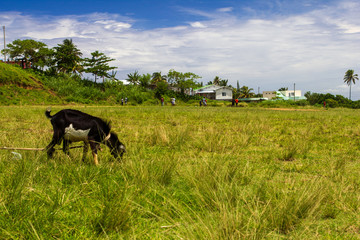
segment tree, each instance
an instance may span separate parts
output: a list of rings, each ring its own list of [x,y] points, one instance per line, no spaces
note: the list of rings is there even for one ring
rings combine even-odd
[[[359,79],[357,74],[354,74],[354,70],[350,69],[346,71],[344,78],[344,82],[350,87],[349,98],[351,101],[351,85],[352,83],[355,84],[355,81]]]
[[[255,90],[252,88],[250,88],[246,86],[244,86],[240,88],[240,98],[249,98],[253,96],[255,94],[251,91]]]
[[[57,72],[70,73],[81,73],[83,70],[83,66],[81,65],[82,61],[82,57],[81,59],[82,54],[81,52],[73,42],[72,39],[65,39],[62,44],[58,44],[58,46],[54,47],[55,51],[55,54],[54,65],[57,71]]]
[[[228,84],[228,79],[222,79],[220,80],[218,85],[221,86],[227,86]]]
[[[108,75],[110,79],[110,80],[114,81],[118,80],[116,77],[117,71],[112,70],[110,74],[109,72]]]
[[[135,85],[139,84],[141,76],[138,72],[139,71],[136,71],[132,74],[133,73],[127,74],[128,78],[126,80],[133,84],[134,85]]]
[[[158,99],[159,98],[166,94],[168,90],[168,83],[163,81],[160,81],[156,83],[155,95]]]
[[[87,58],[83,59],[84,63],[83,65],[86,67],[85,72],[94,74],[95,80],[95,84],[98,76],[103,78],[103,83],[105,77],[110,77],[110,76],[108,72],[109,71],[117,68],[115,67],[109,67],[108,62],[116,60],[108,57],[105,54],[98,51],[96,51],[91,53],[92,57],[93,58]]]
[[[27,39],[23,40],[17,39],[11,43],[7,44],[7,48],[1,51],[4,54],[9,55],[10,59],[21,59],[27,62],[32,62],[32,68],[39,68],[37,67],[43,68],[44,66],[49,64],[49,60],[53,54],[52,50],[48,49],[46,44],[31,39]]]
[[[51,67],[52,65],[54,55],[54,51],[53,49],[49,49],[45,47],[41,48],[40,48],[30,60],[32,63],[32,68],[37,69],[44,70],[45,67]]]
[[[214,86],[215,85],[219,85],[221,78],[217,76],[216,76],[213,81]]]
[[[201,84],[199,84],[195,80],[201,77],[191,72],[184,73],[178,72],[173,69],[171,69],[168,74],[168,82],[177,87],[180,88],[181,93],[183,94],[185,92],[185,88],[186,89],[197,87]]]
[[[279,91],[287,91],[289,89],[287,87],[283,87],[279,89],[277,90]]]
[[[149,74],[144,74],[140,77],[139,82],[140,86],[144,88],[146,88],[150,85],[151,79],[151,74],[147,73]]]
[[[167,76],[165,75],[161,75],[161,72],[154,72],[152,75],[151,83],[153,84],[157,84],[159,82],[166,82]]]

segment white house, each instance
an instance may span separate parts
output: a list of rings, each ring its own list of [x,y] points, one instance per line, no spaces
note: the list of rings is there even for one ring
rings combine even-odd
[[[209,99],[218,100],[231,100],[233,96],[232,94],[233,92],[231,87],[225,86],[212,85],[208,85],[203,87],[202,88],[194,89],[194,94],[197,95],[203,96]]]
[[[284,91],[263,91],[263,96],[264,98],[268,98],[269,100],[274,99],[293,100],[295,96],[295,100],[299,100],[306,99],[306,98],[302,96],[302,94],[301,90],[288,90]]]

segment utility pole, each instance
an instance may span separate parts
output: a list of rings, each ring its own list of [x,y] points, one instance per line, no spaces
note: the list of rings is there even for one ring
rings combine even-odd
[[[294,103],[296,101],[295,96],[295,82],[294,85]]]
[[[4,42],[4,50],[5,52],[6,46],[5,33],[5,26],[3,26],[3,30]],[[6,62],[6,53],[4,52],[4,62]]]

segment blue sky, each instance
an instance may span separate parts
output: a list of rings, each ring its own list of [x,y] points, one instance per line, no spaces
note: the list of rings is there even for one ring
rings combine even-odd
[[[292,88],[294,83],[301,91],[326,92],[348,96],[348,86],[343,83],[343,77],[346,69],[354,69],[356,73],[360,73],[360,26],[359,1],[351,0],[337,0],[325,1],[308,0],[286,1],[281,0],[225,1],[174,0],[164,1],[157,0],[149,1],[141,0],[123,1],[22,1],[5,1],[0,8],[0,25],[6,25],[6,42],[29,38],[44,42],[51,48],[70,37],[87,58],[91,52],[98,50],[115,59],[113,65],[118,67],[118,78],[125,79],[127,74],[137,70],[141,73],[152,73],[160,70],[164,75],[171,69],[183,72],[193,72],[203,77],[199,79],[205,83],[217,76],[228,80],[235,87],[237,82],[260,91],[276,90],[281,87]],[[352,99],[360,99],[360,83],[352,87]]]

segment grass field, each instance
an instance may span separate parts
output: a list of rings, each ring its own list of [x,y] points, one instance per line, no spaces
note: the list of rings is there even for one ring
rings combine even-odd
[[[319,110],[305,109],[286,111],[258,108],[200,107],[94,107],[74,106],[72,107],[112,121],[113,129],[127,148],[127,153],[121,162],[112,159],[108,150],[104,148],[99,154],[100,166],[93,166],[90,152],[85,163],[81,163],[81,149],[73,149],[69,158],[58,150],[53,159],[48,160],[42,151],[0,150],[0,239],[360,239],[360,143],[359,111],[346,109]],[[42,148],[51,140],[52,130],[49,120],[44,116],[45,106],[27,106],[23,107],[0,107],[0,147],[6,146]],[[55,106],[53,114],[64,107]]]

